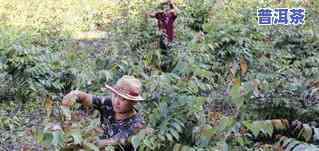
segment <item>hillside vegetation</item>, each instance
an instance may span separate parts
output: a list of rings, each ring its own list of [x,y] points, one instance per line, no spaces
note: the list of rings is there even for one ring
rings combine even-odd
[[[269,120],[276,119],[298,120],[315,127],[319,125],[319,0],[292,1],[288,0],[281,1],[273,0],[256,1],[244,0],[176,0],[178,15],[176,22],[176,43],[169,53],[174,59],[172,64],[164,72],[160,66],[165,63],[165,58],[158,46],[159,35],[157,28],[156,20],[144,17],[146,12],[157,10],[160,2],[149,0],[92,0],[88,1],[68,0],[0,0],[0,150],[72,150],[67,144],[71,142],[75,143],[74,150],[98,150],[92,141],[98,137],[98,114],[92,111],[86,111],[79,106],[66,110],[60,107],[62,97],[72,90],[81,90],[98,95],[106,95],[100,88],[106,83],[113,84],[124,75],[133,75],[143,82],[143,95],[147,100],[139,104],[137,109],[142,112],[149,128],[129,139],[137,150],[187,151],[198,150],[271,150],[276,142],[272,134],[275,128]],[[306,11],[305,24],[296,26],[285,25],[259,26],[257,20],[257,9],[267,7],[275,8],[282,7],[303,7]],[[63,121],[65,116],[70,116],[75,124],[71,126],[64,126],[63,130],[54,130]],[[245,136],[239,127],[245,127],[245,131],[251,132],[255,136]],[[312,147],[316,149],[318,144],[304,139]],[[110,145],[107,150],[115,149]],[[293,143],[297,140],[287,140]]]

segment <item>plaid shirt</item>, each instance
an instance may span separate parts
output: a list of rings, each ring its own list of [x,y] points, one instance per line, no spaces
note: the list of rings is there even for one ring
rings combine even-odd
[[[92,100],[93,106],[96,109],[101,113],[101,126],[104,130],[104,134],[102,138],[103,139],[113,138],[119,140],[124,141],[122,140],[127,140],[129,136],[133,135],[136,130],[140,128],[141,125],[144,125],[144,121],[141,114],[139,113],[136,114],[130,117],[123,120],[115,120],[115,116],[112,105],[111,97],[105,96],[93,96]]]

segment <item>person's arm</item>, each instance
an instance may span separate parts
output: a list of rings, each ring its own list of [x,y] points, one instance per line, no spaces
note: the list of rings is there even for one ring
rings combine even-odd
[[[146,12],[144,18],[145,23],[149,22],[148,21],[148,19],[149,17],[154,18],[156,17],[156,12]]]
[[[74,101],[76,101],[83,105],[87,107],[91,107],[92,105],[92,95],[82,91],[76,90],[74,91],[72,91],[63,97],[62,105],[66,107],[69,107],[75,103]]]
[[[168,2],[169,6],[170,4],[172,8],[171,9],[169,12],[173,14],[175,17],[177,15],[177,11],[178,9],[175,4],[172,0],[168,0],[167,4]]]
[[[148,13],[147,15],[152,18],[155,18],[156,14],[156,12],[150,12],[152,13]]]
[[[157,14],[165,12],[163,11],[156,11],[154,12],[148,12],[147,11],[146,16],[148,16],[152,18],[156,18]]]

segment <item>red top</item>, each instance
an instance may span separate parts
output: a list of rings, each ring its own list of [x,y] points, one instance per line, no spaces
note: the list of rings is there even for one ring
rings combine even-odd
[[[155,18],[156,18],[158,22],[158,26],[160,30],[161,30],[166,34],[168,39],[170,42],[173,41],[176,35],[175,36],[174,26],[174,22],[177,16],[176,15],[174,12],[159,12],[155,14]]]

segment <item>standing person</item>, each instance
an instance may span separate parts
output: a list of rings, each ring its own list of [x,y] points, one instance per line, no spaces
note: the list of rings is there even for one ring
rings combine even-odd
[[[174,3],[170,0],[169,1],[162,3],[161,6],[162,10],[146,14],[149,16],[157,19],[158,28],[160,32],[160,48],[162,49],[166,49],[170,48],[170,45],[175,39],[176,38],[175,27],[174,23],[177,17],[176,11],[177,9]]]
[[[157,19],[158,29],[160,33],[160,38],[159,45],[162,50],[161,53],[164,57],[163,63],[164,61],[163,67],[167,68],[167,66],[171,65],[173,61],[173,53],[168,50],[172,48],[172,45],[176,37],[175,29],[175,25],[174,24],[177,17],[177,12],[176,14],[177,9],[175,5],[172,1],[173,0],[169,0],[161,4],[161,10],[159,11],[154,12],[150,13],[146,13],[146,17],[147,16]]]
[[[100,115],[101,126],[104,132],[102,139],[97,142],[98,148],[103,148],[108,145],[112,145],[121,144],[125,146],[121,148],[123,149],[118,148],[117,150],[128,151],[134,150],[132,145],[128,144],[127,141],[129,137],[137,133],[140,129],[144,128],[145,123],[143,119],[141,114],[135,110],[134,106],[140,101],[144,100],[141,95],[141,85],[140,81],[132,76],[124,76],[113,86],[105,85],[105,90],[110,90],[113,94],[110,96],[97,96],[80,91],[72,91],[65,96],[64,97],[62,103],[64,107],[70,107],[74,103],[71,98],[76,98],[76,102],[80,103],[85,106],[92,107],[100,112],[101,116]]]

